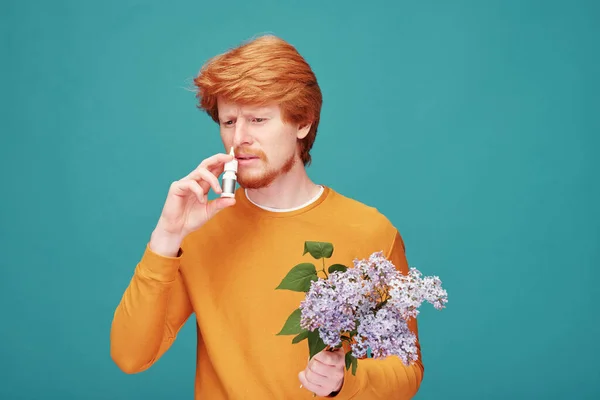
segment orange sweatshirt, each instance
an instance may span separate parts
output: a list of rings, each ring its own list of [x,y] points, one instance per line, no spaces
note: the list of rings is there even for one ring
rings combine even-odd
[[[310,204],[296,210],[276,211],[260,208],[248,200],[242,188],[236,191],[236,205],[223,210],[200,229],[186,237],[178,257],[166,257],[153,253],[147,246],[115,313],[111,333],[111,355],[116,364],[126,373],[137,373],[151,367],[171,345],[183,324],[195,312],[197,323],[197,365],[195,383],[195,398],[215,400],[226,399],[286,399],[314,399],[311,393],[300,387],[298,373],[306,367],[309,353],[306,340],[296,344],[291,343],[293,336],[277,336],[287,318],[299,305],[305,293],[275,289],[293,266],[303,262],[313,262],[319,270],[323,263],[303,253],[305,240],[332,242],[335,248],[332,257],[326,260],[326,267],[337,262],[352,267],[353,258],[367,258],[374,251],[382,251],[404,273],[408,272],[403,240],[394,226],[376,210],[325,187],[321,196]],[[423,378],[423,366],[420,360],[412,366],[406,366],[395,356],[383,360],[359,359],[356,376],[346,370],[344,384],[336,399],[408,399],[415,395]],[[411,320],[409,327],[417,334],[417,321]]]

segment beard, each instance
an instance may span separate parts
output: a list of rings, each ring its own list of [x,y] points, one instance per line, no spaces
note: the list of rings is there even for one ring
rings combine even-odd
[[[240,168],[237,175],[237,180],[240,185],[241,186],[246,189],[259,189],[269,186],[275,179],[291,170],[297,161],[295,153],[291,155],[279,169],[269,168],[269,164],[266,155],[261,152],[255,155],[261,160],[262,167],[255,167],[250,169]]]

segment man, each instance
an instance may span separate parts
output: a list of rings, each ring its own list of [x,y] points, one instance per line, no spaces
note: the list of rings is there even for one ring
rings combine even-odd
[[[344,350],[321,352],[309,361],[306,343],[292,344],[290,336],[277,336],[290,313],[299,306],[303,293],[275,289],[292,267],[302,262],[310,262],[310,254],[302,255],[305,240],[333,242],[335,251],[329,262],[351,265],[354,258],[365,258],[380,249],[405,274],[408,270],[402,238],[390,222],[376,210],[311,181],[306,172],[319,122],[322,98],[319,86],[311,68],[291,45],[276,37],[265,35],[211,59],[195,80],[201,107],[218,123],[225,152],[206,158],[195,170],[171,184],[159,219],[114,316],[111,333],[111,355],[116,364],[126,373],[137,373],[150,367],[169,349],[180,329],[193,312],[196,316],[198,339],[195,389],[196,399],[313,399],[313,394],[341,399],[405,399],[415,395],[424,375],[421,361],[406,367],[397,356],[382,360],[360,359],[356,376],[344,368]],[[226,163],[234,158],[227,153],[234,148],[240,187],[233,198],[208,199],[209,189],[218,195],[223,191],[218,179]],[[417,334],[417,321],[411,320],[409,327]]]

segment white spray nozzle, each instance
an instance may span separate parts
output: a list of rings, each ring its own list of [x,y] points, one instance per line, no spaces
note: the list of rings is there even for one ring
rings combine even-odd
[[[237,172],[238,166],[238,162],[236,158],[235,159],[235,155],[233,147],[232,146],[229,154],[234,157],[231,161],[225,163],[224,170],[227,171],[232,171]]]
[[[238,167],[238,162],[235,156],[234,151],[232,146],[229,154],[235,157],[230,161],[225,163],[224,169],[223,182],[222,186],[223,190],[221,197],[227,197],[231,198],[235,197],[235,192],[237,180],[237,176],[236,175]]]

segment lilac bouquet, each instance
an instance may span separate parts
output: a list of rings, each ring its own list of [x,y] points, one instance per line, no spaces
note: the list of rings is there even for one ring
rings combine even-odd
[[[301,263],[292,268],[276,288],[307,293],[306,297],[288,318],[278,335],[296,335],[291,342],[295,344],[307,339],[310,359],[321,350],[341,348],[346,341],[351,350],[346,353],[346,369],[352,368],[352,373],[356,374],[357,360],[361,358],[384,358],[395,354],[407,365],[417,360],[416,337],[408,327],[407,321],[419,314],[419,308],[423,302],[428,302],[441,311],[447,302],[447,293],[442,287],[439,277],[425,277],[415,268],[410,268],[408,275],[403,274],[380,252],[373,253],[368,259],[354,260],[352,269],[340,264],[334,264],[325,269],[325,260],[333,255],[332,243],[306,241],[303,254],[308,253],[317,260],[322,260],[322,268],[318,271],[314,263]]]

